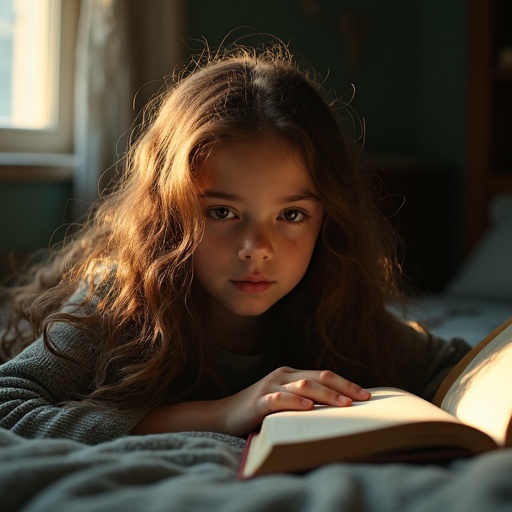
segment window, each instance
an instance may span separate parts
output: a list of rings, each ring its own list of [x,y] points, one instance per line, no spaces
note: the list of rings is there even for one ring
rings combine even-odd
[[[2,62],[0,76],[0,127],[5,128],[32,129],[53,129],[57,123],[56,109],[58,89],[57,84],[58,58],[58,2],[54,0],[0,0],[0,54]]]
[[[0,151],[6,153],[72,153],[72,100],[74,45],[78,15],[78,0],[0,0]]]

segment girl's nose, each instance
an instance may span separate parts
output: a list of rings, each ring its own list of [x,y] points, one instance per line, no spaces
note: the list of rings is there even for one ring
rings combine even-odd
[[[262,261],[271,259],[273,254],[273,246],[268,236],[261,232],[257,233],[252,232],[243,241],[238,252],[239,258],[243,260]]]

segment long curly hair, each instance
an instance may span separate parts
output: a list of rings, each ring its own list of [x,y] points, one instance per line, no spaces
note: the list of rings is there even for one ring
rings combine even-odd
[[[57,252],[51,261],[31,274],[30,279],[12,290],[13,306],[10,337],[29,343],[41,335],[48,349],[57,352],[51,338],[51,325],[61,321],[86,330],[99,329],[102,341],[89,399],[117,401],[120,406],[179,402],[207,387],[204,382],[221,382],[209,363],[208,328],[203,295],[194,284],[193,256],[204,230],[204,213],[200,207],[195,180],[196,170],[217,144],[249,138],[267,131],[283,136],[303,150],[325,217],[308,271],[296,289],[274,306],[280,317],[272,331],[279,363],[312,368],[330,368],[363,385],[399,383],[396,360],[400,345],[399,324],[386,310],[386,302],[399,291],[399,273],[395,258],[395,238],[385,219],[378,212],[368,192],[369,179],[357,171],[352,144],[347,142],[339,115],[344,105],[326,99],[322,84],[310,73],[302,71],[284,45],[276,45],[259,50],[240,47],[209,53],[193,60],[146,110],[141,131],[128,150],[123,173],[114,190],[100,199],[84,228]],[[84,307],[81,315],[62,312],[62,308],[79,286],[85,283],[90,287],[83,306],[94,303],[94,308]],[[28,333],[19,328],[24,319],[33,327]],[[170,390],[163,399],[161,389]]]

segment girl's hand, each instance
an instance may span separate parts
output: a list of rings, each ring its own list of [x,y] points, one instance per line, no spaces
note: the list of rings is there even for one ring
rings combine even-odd
[[[184,402],[156,408],[146,414],[132,430],[132,434],[144,434],[198,430],[220,432],[237,436],[245,436],[258,428],[265,416],[271,413],[284,410],[307,410],[313,408],[314,403],[337,406],[350,406],[353,400],[363,401],[370,399],[370,392],[330,371],[306,371],[283,367],[274,371],[253,385],[234,395],[219,400]]]
[[[350,406],[353,400],[360,401],[367,401],[371,395],[368,391],[330,371],[307,371],[283,367],[274,371],[253,385],[234,395],[217,401],[215,413],[221,417],[224,424],[221,430],[228,434],[239,436],[244,436],[258,428],[265,416],[271,413],[284,410],[307,410],[313,408],[315,403],[334,406]]]

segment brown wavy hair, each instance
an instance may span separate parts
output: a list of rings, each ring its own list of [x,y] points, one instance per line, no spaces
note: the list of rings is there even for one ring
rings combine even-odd
[[[283,44],[260,50],[237,47],[196,58],[146,110],[142,129],[127,152],[123,174],[114,190],[99,201],[84,228],[58,251],[51,262],[33,272],[29,281],[12,290],[14,312],[10,325],[25,344],[42,335],[48,350],[57,351],[51,339],[50,326],[60,321],[84,329],[101,331],[100,354],[89,399],[115,401],[121,406],[173,403],[196,395],[209,382],[223,380],[212,374],[208,348],[208,326],[201,291],[195,288],[192,257],[204,231],[204,214],[200,207],[194,177],[199,165],[217,144],[249,138],[268,130],[285,137],[304,151],[325,218],[308,271],[295,290],[273,307],[281,320],[272,332],[280,364],[332,369],[362,385],[392,384],[400,381],[395,360],[400,347],[399,323],[386,312],[385,302],[398,292],[394,235],[368,195],[368,178],[355,170],[352,145],[347,143],[339,116],[344,104],[329,101],[313,74],[301,71]],[[62,312],[62,307],[82,283],[88,283],[89,289],[81,315]],[[30,321],[32,331],[23,333],[18,327],[23,319]],[[171,390],[164,400],[161,389]]]

